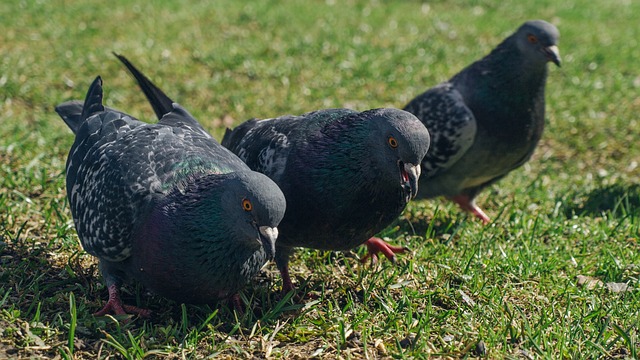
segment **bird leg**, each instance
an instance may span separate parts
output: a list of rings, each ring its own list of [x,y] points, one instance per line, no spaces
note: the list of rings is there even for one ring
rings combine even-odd
[[[93,314],[97,317],[108,315],[121,315],[134,314],[139,316],[143,318],[147,318],[151,315],[151,311],[147,309],[143,309],[135,306],[127,305],[123,304],[120,296],[118,287],[115,283],[108,286],[109,299],[103,308],[99,311]]]
[[[490,218],[485,214],[483,210],[478,207],[475,203],[474,199],[471,198],[467,195],[457,195],[449,198],[457,204],[465,211],[472,213],[475,217],[480,219],[483,223],[485,225],[490,222]]]
[[[285,294],[289,293],[291,291],[295,290],[295,287],[292,282],[290,276],[288,269],[288,265],[286,264],[283,266],[279,267],[279,268],[281,275],[283,285],[282,286],[282,293]]]
[[[230,304],[235,311],[239,314],[244,314],[244,305],[238,293],[237,293],[233,295],[229,298],[229,300]]]
[[[280,272],[282,280],[282,294],[285,295],[296,288],[292,283],[288,268],[289,259],[293,251],[291,248],[283,247],[276,248],[275,261],[278,268]]]
[[[383,240],[376,237],[372,237],[363,244],[367,246],[368,252],[361,260],[362,264],[370,257],[372,264],[376,264],[378,258],[376,254],[380,252],[391,261],[395,264],[396,262],[396,253],[403,253],[409,249],[405,247],[394,246],[390,245]]]

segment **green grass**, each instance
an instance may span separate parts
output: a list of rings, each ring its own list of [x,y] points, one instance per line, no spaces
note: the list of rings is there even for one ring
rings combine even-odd
[[[638,2],[621,0],[508,2],[492,0],[462,1],[305,1],[301,0],[248,2],[224,0],[209,2],[160,1],[136,4],[124,0],[100,1],[25,0],[0,2],[0,285],[0,358],[56,357],[81,359],[158,357],[374,358],[475,357],[483,346],[487,358],[632,358],[638,355],[640,248],[640,96]],[[495,221],[486,227],[460,213],[456,207],[441,200],[413,202],[395,226],[384,232],[391,242],[410,246],[411,253],[400,256],[396,267],[384,259],[376,268],[359,264],[362,248],[346,254],[300,251],[290,266],[300,288],[318,297],[299,304],[278,295],[279,279],[273,265],[268,266],[242,295],[249,307],[245,315],[235,313],[225,304],[205,306],[178,305],[132,285],[124,289],[124,300],[153,309],[155,317],[128,323],[91,316],[108,298],[94,259],[80,249],[65,198],[64,165],[73,136],[52,109],[58,102],[82,98],[96,74],[104,78],[107,104],[153,122],[146,100],[110,52],[123,53],[200,120],[219,140],[226,125],[254,117],[269,117],[329,107],[371,108],[386,106],[400,107],[413,97],[486,53],[526,19],[545,18],[560,27],[563,68],[551,68],[547,90],[547,129],[533,160],[481,195],[479,201]],[[592,288],[578,284],[578,274],[609,283],[628,283],[630,291],[613,293],[605,285]]]

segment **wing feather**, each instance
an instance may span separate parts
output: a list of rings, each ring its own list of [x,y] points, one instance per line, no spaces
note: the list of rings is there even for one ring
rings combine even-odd
[[[431,177],[452,166],[467,152],[472,145],[477,131],[477,124],[472,112],[465,104],[461,95],[450,83],[443,83],[427,91],[410,102],[403,110],[414,113],[425,125],[431,134],[431,146],[422,163],[424,177]]]

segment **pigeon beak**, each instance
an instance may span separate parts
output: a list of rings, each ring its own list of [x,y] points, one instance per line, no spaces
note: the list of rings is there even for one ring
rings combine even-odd
[[[409,196],[409,200],[415,198],[418,192],[418,180],[421,173],[421,168],[420,164],[414,165],[410,163],[405,163],[399,162],[400,167],[402,179],[402,186],[405,191]]]
[[[556,66],[561,67],[561,59],[559,51],[559,48],[555,45],[551,45],[553,46],[545,47],[543,51],[547,57],[547,59],[555,64]]]
[[[275,244],[278,234],[278,230],[276,227],[260,226],[259,229],[260,237],[260,241],[266,253],[269,260],[273,259],[275,255]]]

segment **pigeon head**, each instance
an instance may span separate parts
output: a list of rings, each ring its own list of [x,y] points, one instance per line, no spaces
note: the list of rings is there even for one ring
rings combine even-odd
[[[210,239],[227,238],[243,242],[239,247],[250,249],[256,249],[261,246],[269,259],[273,258],[275,254],[275,242],[278,235],[277,227],[284,215],[286,205],[284,196],[280,189],[273,181],[263,174],[248,170],[243,170],[226,174],[216,174],[209,177],[205,176],[194,179],[187,179],[183,185],[179,187],[179,194],[172,195],[181,197],[181,208],[169,210],[177,218],[176,224],[182,228],[193,229],[198,229],[195,236],[201,239],[203,243],[207,243]],[[216,226],[207,226],[210,220],[220,218],[228,219]]]
[[[275,244],[278,233],[277,227],[284,216],[286,205],[284,194],[274,182],[265,175],[250,170],[233,173],[228,187],[222,197],[222,209],[229,214],[229,218],[235,223],[233,227],[235,232],[239,232],[244,238],[256,241],[263,247],[269,259],[275,257]]]
[[[526,21],[515,33],[517,45],[521,52],[527,55],[526,58],[535,61],[539,61],[545,63],[550,61],[558,66],[562,65],[558,47],[559,35],[559,31],[554,25],[542,20]]]
[[[402,187],[407,201],[415,197],[418,191],[418,181],[421,171],[421,163],[430,145],[430,136],[425,126],[413,115],[402,110],[386,108],[370,110],[363,113],[370,116],[370,124],[372,128],[370,132],[369,144],[372,159],[378,171],[387,172],[390,179],[397,179],[398,185]],[[387,165],[394,164],[394,166]]]

